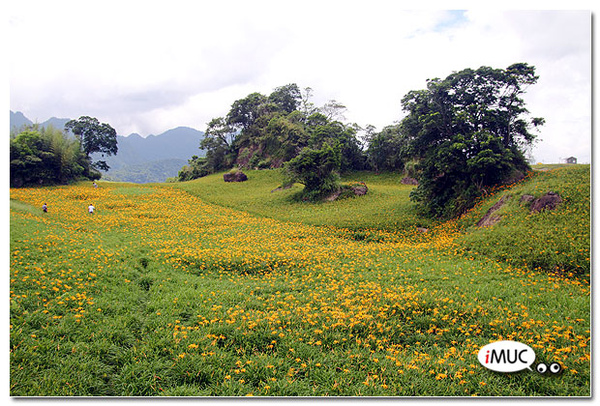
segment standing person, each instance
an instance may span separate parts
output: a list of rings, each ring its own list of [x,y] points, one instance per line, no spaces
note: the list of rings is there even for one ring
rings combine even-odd
[[[47,213],[47,205],[45,202],[42,207],[43,212],[46,213]]]
[[[91,204],[88,206],[88,210],[89,214],[94,214],[94,209],[96,208],[92,205],[94,204]]]

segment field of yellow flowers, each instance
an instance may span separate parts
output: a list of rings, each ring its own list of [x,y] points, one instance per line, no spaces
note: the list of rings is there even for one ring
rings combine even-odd
[[[590,298],[589,271],[576,273],[551,273],[464,248],[465,229],[459,221],[438,224],[428,223],[429,233],[395,231],[390,226],[361,229],[298,222],[211,203],[202,198],[202,183],[138,185],[100,182],[98,189],[89,184],[11,190],[10,303],[10,392],[12,396],[542,396],[590,396]],[[520,341],[533,347],[539,361],[560,363],[564,369],[560,375],[548,376],[529,371],[503,375],[484,369],[476,359],[481,346],[500,339]],[[348,201],[317,207],[339,217]],[[373,179],[373,192],[385,195],[388,189]],[[86,209],[91,203],[97,208],[92,215]],[[365,214],[372,206],[361,204]],[[47,214],[40,209],[47,202]]]

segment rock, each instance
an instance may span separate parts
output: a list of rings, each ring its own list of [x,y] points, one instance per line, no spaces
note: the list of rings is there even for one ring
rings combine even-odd
[[[413,185],[418,185],[418,181],[416,179],[409,177],[403,177],[401,181],[402,184]]]
[[[272,190],[271,189],[271,193],[273,193],[278,191],[290,189],[293,185],[292,183],[288,183],[278,187]]]
[[[521,203],[529,203],[531,202],[535,199],[533,195],[523,194],[525,195],[522,195],[519,201]]]
[[[248,179],[246,174],[245,174],[241,171],[236,171],[234,172],[229,172],[224,174],[223,177],[225,182],[242,182],[247,180]]]
[[[325,198],[324,200],[330,202],[337,200],[341,193],[342,192],[338,191],[326,197]]]
[[[368,188],[364,182],[358,182],[351,185],[345,185],[343,186],[335,192],[328,196],[323,199],[326,201],[334,201],[340,199],[357,196],[363,196],[367,194]]]
[[[554,192],[548,192],[547,194],[535,200],[531,203],[530,210],[531,213],[537,213],[543,210],[553,210],[562,202],[562,198],[558,194]]]
[[[479,227],[488,227],[495,224],[501,220],[501,216],[493,214],[501,208],[509,197],[509,196],[505,195],[487,211],[485,215],[480,219],[476,225]]]
[[[363,184],[362,185],[354,186],[351,187],[351,188],[356,196],[362,196],[367,194],[368,190],[367,186]]]
[[[426,233],[430,230],[427,228],[421,227],[417,227],[417,231],[421,232],[422,233]]]

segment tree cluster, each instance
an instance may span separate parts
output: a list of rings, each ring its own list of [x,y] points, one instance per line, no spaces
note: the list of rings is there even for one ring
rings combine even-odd
[[[524,153],[535,139],[532,129],[545,123],[542,118],[527,118],[528,112],[522,97],[527,87],[538,82],[534,67],[519,62],[504,69],[480,68],[476,70],[468,69],[453,73],[446,78],[429,80],[425,90],[411,91],[402,100],[403,109],[407,114],[400,124],[400,132],[406,148],[404,156],[417,161],[419,186],[412,192],[411,197],[428,214],[440,217],[452,217],[463,212],[474,204],[474,200],[492,186],[521,177],[530,168]]]
[[[531,129],[545,123],[542,118],[527,119],[528,112],[522,97],[527,87],[537,82],[535,68],[524,63],[516,63],[503,70],[484,67],[454,72],[446,78],[428,80],[426,89],[408,92],[401,101],[406,116],[400,121],[377,132],[373,126],[366,126],[364,144],[357,139],[358,126],[340,122],[345,107],[336,101],[331,101],[318,110],[310,101],[310,87],[303,94],[295,84],[279,87],[269,97],[255,92],[233,103],[227,116],[212,119],[200,146],[207,151],[205,159],[195,157],[180,171],[179,180],[188,180],[232,167],[275,168],[285,165],[288,181],[304,183],[306,195],[317,196],[332,192],[337,186],[337,173],[352,170],[397,171],[418,178],[418,186],[410,196],[427,214],[439,217],[450,217],[459,214],[473,205],[475,199],[491,187],[516,177],[530,169],[524,154],[536,138]]]
[[[361,170],[365,168],[365,157],[357,136],[358,126],[346,124],[340,121],[343,117],[344,106],[333,100],[318,108],[310,101],[311,89],[307,88],[302,92],[295,83],[277,88],[268,96],[258,93],[253,93],[233,103],[230,110],[226,116],[212,119],[208,124],[205,135],[199,146],[207,152],[204,158],[193,157],[179,173],[179,180],[188,180],[233,167],[267,169],[286,166],[290,181],[297,181],[305,184],[307,192],[322,192],[333,187],[337,173],[352,170]],[[299,170],[314,169],[309,163],[327,168],[327,177],[321,172],[320,182],[309,181]]]
[[[358,139],[359,126],[341,123],[345,106],[333,100],[318,109],[310,102],[311,88],[301,92],[295,83],[277,88],[268,97],[257,92],[234,102],[227,116],[213,119],[209,124],[200,147],[206,151],[206,158],[194,157],[179,173],[179,180],[188,180],[236,166],[259,169],[285,167],[289,182],[303,183],[306,196],[318,197],[336,190],[338,173],[351,170],[396,171],[418,178],[418,186],[410,195],[424,213],[439,217],[452,217],[473,206],[475,199],[491,187],[519,176],[530,169],[524,154],[536,139],[531,129],[545,123],[542,118],[529,118],[523,97],[528,86],[537,83],[535,68],[524,63],[516,63],[503,70],[484,67],[454,72],[446,78],[427,80],[427,89],[411,91],[402,98],[402,106],[405,116],[401,121],[377,131],[373,126],[367,126],[362,144]]]
[[[63,132],[52,127],[41,128],[33,126],[11,136],[10,145],[10,187],[18,187],[36,185],[42,185],[63,184],[78,178],[89,178],[98,179],[100,174],[92,170],[89,162],[80,149],[79,142],[75,139],[66,137]]]
[[[90,153],[97,152],[109,154],[117,154],[116,131],[107,124],[100,124],[96,119],[88,117],[82,117],[78,120],[70,120],[65,127],[67,131],[63,132],[51,126],[41,127],[37,125],[27,126],[17,133],[11,134],[10,145],[10,187],[18,187],[36,185],[43,185],[64,184],[74,180],[83,179],[95,180],[101,177],[99,170],[108,170],[108,166],[105,161],[91,162]],[[76,137],[69,136],[68,130],[72,130]]]

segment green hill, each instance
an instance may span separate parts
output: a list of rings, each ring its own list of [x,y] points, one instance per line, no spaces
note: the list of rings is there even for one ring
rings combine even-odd
[[[590,182],[590,165],[557,165],[541,171],[534,171],[528,179],[518,184],[500,191],[482,201],[459,221],[466,233],[457,241],[464,250],[478,253],[519,266],[525,265],[533,269],[571,273],[581,273],[588,274],[590,270],[590,221],[591,217]],[[522,196],[527,195],[539,198],[550,192],[556,193],[563,199],[556,209],[533,213],[529,210],[532,204],[521,200]],[[489,227],[476,227],[476,223],[491,207],[501,199],[505,199],[506,203],[495,213],[502,217],[499,222]]]
[[[283,180],[281,169],[244,171],[248,177],[248,181],[236,183],[223,182],[223,173],[214,174],[193,181],[178,183],[173,185],[201,198],[208,202],[261,216],[283,221],[291,221],[320,226],[330,226],[355,230],[372,229],[399,232],[412,232],[418,227],[429,227],[436,222],[419,216],[408,198],[413,186],[401,184],[401,175],[390,173],[378,175],[368,172],[361,172],[349,175],[342,179],[343,183],[365,182],[370,190],[365,196],[340,200],[333,202],[312,203],[299,201],[295,196],[303,186],[295,183],[290,189],[278,189]]]
[[[280,170],[245,171],[249,181],[238,183],[224,183],[222,173],[174,185],[208,202],[276,220],[299,222],[312,225],[336,227],[351,230],[356,237],[365,236],[378,239],[389,238],[393,235],[411,236],[422,242],[424,235],[417,229],[426,229],[430,235],[448,228],[462,231],[456,241],[457,249],[532,268],[580,273],[589,273],[590,241],[590,165],[547,165],[541,170],[534,170],[525,181],[496,191],[482,200],[460,219],[442,223],[430,218],[419,216],[414,205],[408,198],[413,186],[402,184],[400,175],[391,173],[377,175],[373,173],[356,173],[342,178],[344,182],[364,181],[370,190],[365,196],[315,204],[299,201],[293,197],[303,186],[296,184],[288,190],[276,190],[283,180]],[[521,196],[528,194],[537,198],[551,191],[562,195],[563,201],[556,210],[530,214],[529,204],[519,202]],[[493,205],[505,196],[508,202],[495,213],[503,219],[491,227],[477,227],[477,223]]]

